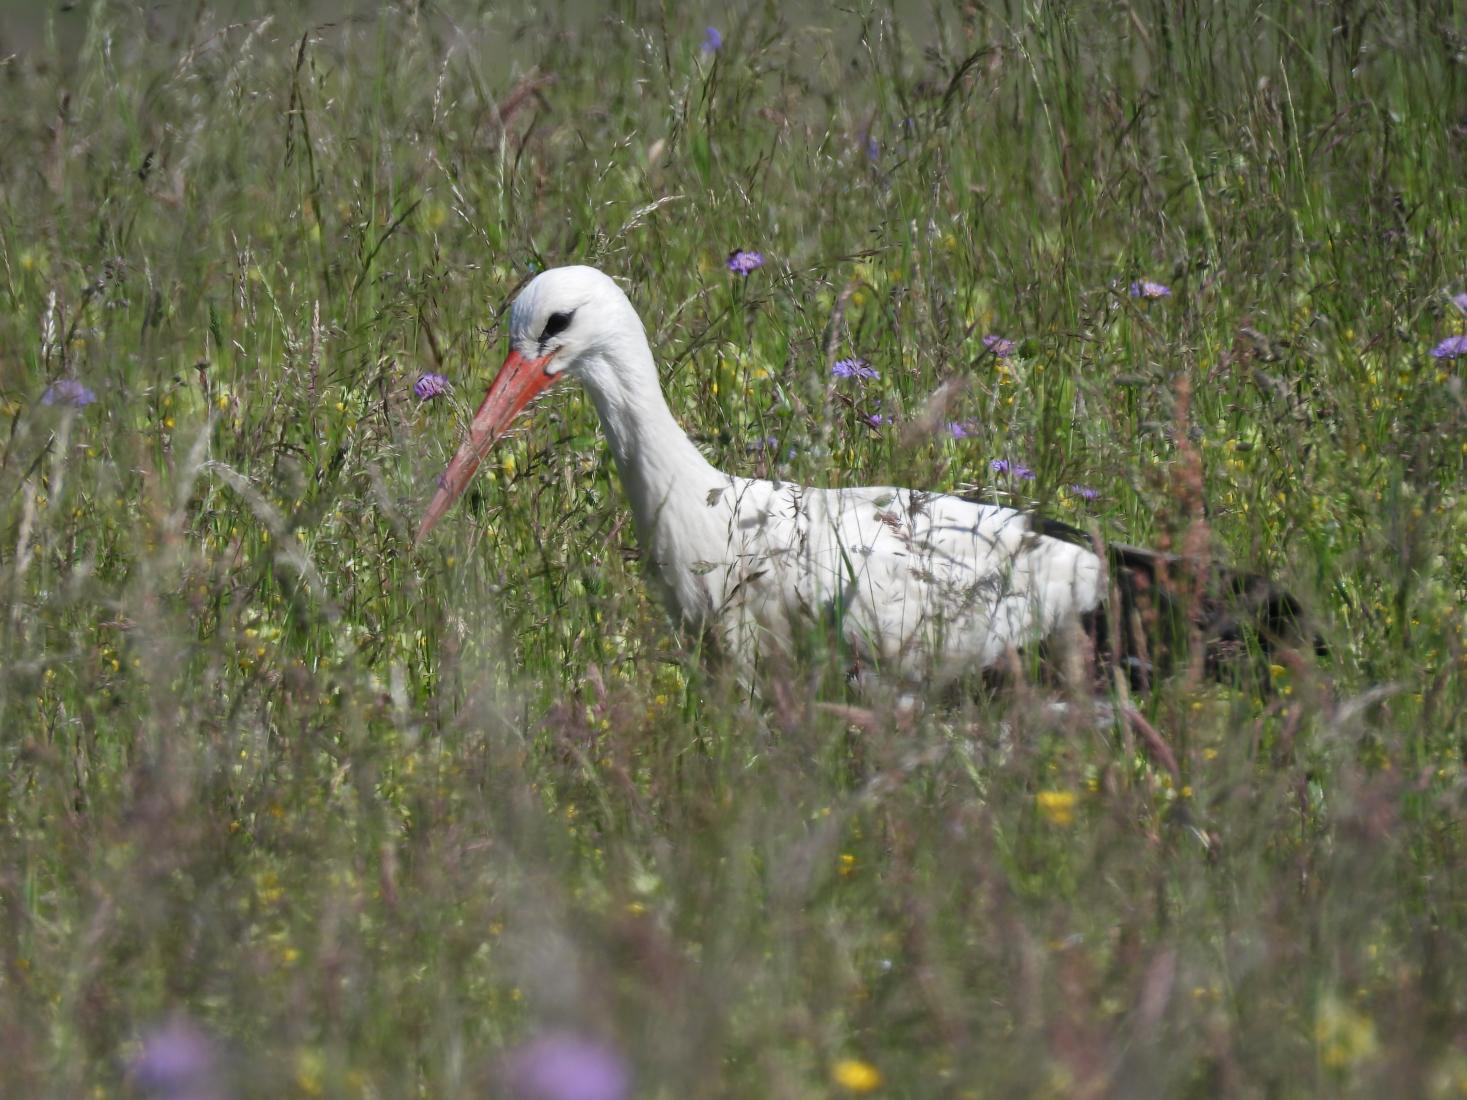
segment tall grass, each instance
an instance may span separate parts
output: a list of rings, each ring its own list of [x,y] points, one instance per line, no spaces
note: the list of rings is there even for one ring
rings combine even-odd
[[[1467,291],[1467,19],[1456,4],[1073,2],[709,11],[624,2],[614,14],[404,2],[308,16],[293,7],[163,9],[99,0],[0,39],[6,151],[0,162],[0,1056],[6,1096],[119,1095],[149,1031],[178,1016],[217,1038],[238,1096],[499,1096],[502,1052],[549,1030],[598,1037],[634,1067],[637,1096],[814,1097],[875,1086],[887,1096],[1460,1095],[1467,1086],[1467,876],[1464,872],[1464,404],[1461,362],[1428,354],[1467,322],[1450,297]],[[720,466],[825,485],[885,483],[977,491],[1136,543],[1175,545],[1203,518],[1217,557],[1278,577],[1315,609],[1331,653],[1277,664],[1270,689],[1214,687],[1181,673],[1134,702],[1177,755],[1175,778],[1123,724],[1077,722],[1038,685],[906,716],[843,693],[820,663],[784,670],[753,700],[687,653],[643,591],[628,517],[588,401],[568,390],[543,403],[424,550],[410,548],[412,524],[503,350],[503,305],[529,271],[588,261],[623,279],[648,326],[675,412]],[[450,376],[452,398],[419,403],[411,386],[424,369]],[[722,264],[733,247],[759,248],[769,262],[744,280]],[[830,361],[856,355],[881,373],[866,383],[832,378]],[[62,378],[92,389],[90,406],[42,398]],[[1033,467],[1032,483],[993,472],[996,458]],[[1171,298],[1133,298],[1135,280],[1167,283]],[[1007,360],[984,350],[989,333],[1020,342]],[[1185,501],[1194,453],[1202,496]]]

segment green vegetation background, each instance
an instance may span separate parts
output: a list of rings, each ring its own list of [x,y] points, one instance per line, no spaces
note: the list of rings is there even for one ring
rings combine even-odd
[[[1467,877],[1464,873],[1464,400],[1461,361],[1428,354],[1465,324],[1450,296],[1467,291],[1467,13],[1456,3],[1063,2],[708,10],[623,2],[612,12],[395,2],[317,20],[290,6],[95,3],[10,13],[0,52],[0,844],[0,1055],[7,1096],[121,1096],[140,1034],[178,1013],[222,1038],[240,1096],[494,1096],[499,1053],[551,1027],[604,1037],[635,1064],[638,1096],[818,1097],[866,1087],[891,1097],[1461,1095],[1467,1090]],[[1136,702],[1176,755],[1175,777],[1126,726],[1073,720],[1039,687],[903,718],[842,692],[822,662],[781,671],[753,701],[682,653],[637,577],[635,543],[588,402],[568,390],[543,403],[423,551],[408,544],[415,517],[503,351],[502,307],[527,271],[579,260],[620,276],[646,320],[676,414],[721,466],[812,482],[974,488],[1134,543],[1174,545],[1201,532],[1220,558],[1279,577],[1318,611],[1331,656],[1276,664],[1269,689],[1214,687],[1182,673]],[[452,397],[420,404],[411,387],[425,369],[448,375]],[[731,248],[759,248],[766,266],[741,280],[722,263]],[[96,394],[83,409],[42,399],[64,377]],[[836,381],[830,361],[864,356],[880,379]],[[1034,467],[1032,484],[992,473],[999,457]],[[990,332],[1021,342],[1008,361],[984,353]],[[1170,299],[1132,299],[1135,279],[1167,283]]]

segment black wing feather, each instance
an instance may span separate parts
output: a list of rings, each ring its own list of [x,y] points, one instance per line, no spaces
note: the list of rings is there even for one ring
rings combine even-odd
[[[1113,593],[1120,603],[1103,602],[1084,622],[1099,656],[1123,669],[1134,687],[1143,690],[1166,673],[1200,641],[1207,671],[1218,679],[1233,679],[1250,654],[1267,659],[1280,648],[1312,648],[1322,657],[1327,651],[1322,639],[1309,629],[1301,601],[1265,577],[1212,564],[1198,585],[1193,565],[1179,555],[1115,543],[1105,545]],[[1032,517],[1033,528],[1042,535],[1094,548],[1090,535],[1068,523],[1044,517]],[[1255,669],[1262,683],[1267,683],[1267,668]]]

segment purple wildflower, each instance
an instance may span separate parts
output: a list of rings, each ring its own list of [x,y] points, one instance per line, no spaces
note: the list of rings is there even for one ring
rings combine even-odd
[[[129,1065],[128,1077],[137,1093],[152,1100],[221,1100],[227,1092],[219,1082],[219,1055],[214,1040],[187,1020],[177,1019],[144,1036],[141,1049]]]
[[[1098,499],[1099,495],[1099,491],[1093,488],[1079,484],[1072,484],[1068,486],[1069,490],[1082,499],[1086,501],[1094,501]]]
[[[1009,474],[1021,480],[1034,480],[1036,476],[1034,472],[1025,465],[1018,463],[1012,463],[1006,459],[995,459],[990,463],[990,467],[995,473],[1004,474]]]
[[[855,357],[838,360],[833,364],[831,372],[835,377],[844,378],[856,378],[862,380],[873,380],[879,378],[879,372],[862,358]]]
[[[792,444],[784,449],[783,455],[780,454],[780,442],[777,436],[770,435],[765,437],[754,439],[746,445],[746,450],[752,453],[764,455],[772,462],[788,462],[793,461],[797,453],[797,448]]]
[[[1167,286],[1157,282],[1143,280],[1132,282],[1129,289],[1130,296],[1134,298],[1141,298],[1147,300],[1155,300],[1170,297],[1173,291]]]
[[[95,391],[75,380],[62,378],[50,384],[42,397],[42,404],[47,405],[61,404],[81,408],[96,401]]]
[[[1456,335],[1447,338],[1430,351],[1432,356],[1439,359],[1455,359],[1461,357],[1467,357],[1467,335]]]
[[[868,162],[875,164],[879,161],[880,153],[880,145],[876,139],[868,134],[865,145],[865,151]]]
[[[1461,311],[1467,315],[1467,292],[1455,295],[1451,299],[1452,303]]]
[[[508,1058],[505,1070],[510,1095],[517,1100],[625,1100],[631,1095],[631,1074],[626,1060],[610,1046],[570,1033],[551,1033],[523,1046]]]
[[[976,426],[970,422],[966,423],[960,422],[948,422],[947,429],[953,439],[966,439],[976,431]]]
[[[983,347],[997,358],[1005,358],[1013,355],[1017,349],[1017,345],[1014,341],[995,334],[987,334],[982,339]]]
[[[864,417],[865,422],[871,427],[876,428],[891,424],[893,421],[889,415],[877,412],[869,414]]]
[[[450,383],[446,376],[430,372],[424,372],[415,383],[413,387],[414,392],[420,401],[427,401],[445,394],[450,390]]]
[[[760,252],[751,250],[735,249],[728,256],[726,265],[731,272],[742,276],[746,276],[764,264],[764,258]]]
[[[723,43],[722,35],[716,27],[708,26],[705,31],[705,35],[701,46],[702,52],[711,54],[718,51]]]

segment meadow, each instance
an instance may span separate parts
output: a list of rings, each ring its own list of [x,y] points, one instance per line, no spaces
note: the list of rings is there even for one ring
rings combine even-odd
[[[20,1097],[503,1097],[603,1098],[1467,1096],[1467,733],[1463,605],[1467,598],[1467,10],[1446,0],[1030,2],[736,6],[439,3],[163,5],[97,0],[0,17],[0,1095]],[[1041,680],[907,712],[849,692],[818,646],[749,691],[683,646],[644,587],[632,527],[590,403],[570,386],[541,402],[424,546],[411,545],[417,518],[504,351],[504,306],[533,271],[590,262],[620,279],[644,318],[676,416],[722,469],[825,485],[881,483],[981,493],[1131,544],[1194,548],[1277,579],[1311,608],[1328,654],[1277,653],[1262,679],[1217,684],[1187,666],[1129,699],[1168,752],[1124,722],[1075,720]],[[558,1094],[524,1082],[526,1056],[577,1061],[587,1079]],[[764,258],[744,274],[725,262],[739,248]],[[420,398],[422,375],[442,374],[447,392]]]

